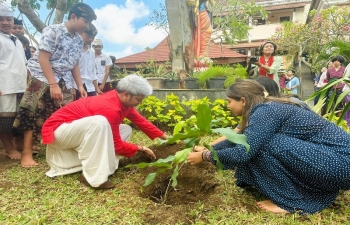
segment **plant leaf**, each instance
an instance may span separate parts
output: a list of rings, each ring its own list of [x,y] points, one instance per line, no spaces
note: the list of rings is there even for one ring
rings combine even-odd
[[[349,110],[350,106],[350,102],[349,102],[347,103],[346,103],[343,109],[342,113],[337,122],[337,124],[338,126],[343,119],[347,111]]]
[[[181,140],[182,140],[193,137],[197,137],[201,135],[203,133],[200,130],[194,129],[192,130],[191,130],[187,133],[186,134],[182,133],[179,133],[175,135],[169,139],[168,139],[166,143],[169,144],[174,144],[176,141]]]
[[[223,170],[223,164],[221,163],[215,150],[211,145],[205,144],[204,146],[209,150],[211,151],[213,159],[216,161],[216,166],[219,170]]]
[[[162,163],[172,162],[175,158],[175,156],[174,155],[170,155],[165,159],[159,159],[155,162]]]
[[[186,121],[181,121],[177,123],[174,128],[173,135],[175,135],[181,131],[183,127],[186,123]]]
[[[154,166],[160,168],[164,167],[167,168],[171,168],[171,164],[167,163],[159,162],[155,162],[150,166]]]
[[[189,154],[192,150],[192,148],[186,148],[186,149],[176,152],[174,161],[173,162],[173,163],[178,164],[186,160],[187,160],[188,153]]]
[[[197,126],[199,129],[200,130],[206,134],[210,134],[211,133],[210,128],[211,130],[211,123],[212,119],[211,110],[208,105],[204,104],[201,104],[197,106],[198,111],[196,115],[197,120],[196,122]]]
[[[125,167],[125,168],[129,168],[134,166],[138,168],[142,169],[146,167],[150,166],[150,163],[148,163],[142,162],[135,165],[136,164],[130,164]]]
[[[211,130],[215,133],[219,133],[225,136],[226,136],[227,140],[228,140],[233,143],[240,144],[246,147],[246,152],[249,152],[250,148],[249,144],[247,142],[247,137],[243,134],[237,134],[233,129],[229,128],[219,128]]]
[[[148,186],[153,182],[155,178],[157,173],[150,173],[146,178],[145,184],[142,186]]]
[[[177,185],[177,179],[179,172],[178,165],[176,165],[176,166],[173,170],[172,177],[171,175],[172,182],[172,186],[174,189]]]
[[[185,139],[185,148],[189,148],[199,144],[200,139],[197,137],[192,137],[194,138],[189,138]]]

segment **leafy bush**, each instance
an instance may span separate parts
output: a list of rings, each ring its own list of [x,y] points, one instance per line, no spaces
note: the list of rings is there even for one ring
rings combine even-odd
[[[157,126],[163,129],[168,130],[173,128],[178,122],[192,118],[192,123],[196,122],[192,116],[196,114],[198,105],[204,104],[209,106],[213,109],[211,110],[214,127],[231,127],[235,126],[238,122],[238,118],[233,116],[227,106],[227,101],[224,99],[217,99],[212,103],[206,96],[202,99],[194,99],[180,102],[179,97],[173,94],[171,94],[166,96],[165,100],[161,100],[154,96],[149,96],[143,100],[142,104],[139,105],[137,109],[142,115]]]
[[[229,87],[230,85],[234,83],[237,78],[246,78],[247,74],[246,70],[243,66],[239,64],[236,64],[232,66],[228,65],[222,66],[213,66],[209,68],[210,69],[198,73],[196,76],[198,79],[198,83],[202,86],[206,85],[206,81],[212,78],[217,77],[226,77],[225,86],[225,87]]]
[[[144,186],[152,184],[155,179],[156,175],[164,172],[168,170],[172,170],[172,174],[163,198],[163,203],[166,201],[168,192],[170,185],[175,189],[177,185],[177,178],[179,174],[179,171],[187,161],[187,156],[194,148],[194,147],[200,143],[202,137],[215,133],[219,133],[224,136],[233,143],[241,144],[245,146],[248,153],[250,148],[245,135],[235,133],[233,129],[229,128],[221,128],[213,129],[211,108],[206,104],[199,104],[196,109],[197,113],[193,116],[196,118],[196,123],[188,127],[188,121],[181,121],[177,123],[173,132],[173,136],[162,142],[169,144],[173,144],[181,140],[185,142],[185,149],[178,151],[175,155],[171,155],[164,159],[159,159],[155,162],[148,163],[144,162],[134,165],[129,165],[126,167],[131,167],[135,166],[141,169],[148,167],[156,167],[158,171],[148,174]],[[204,143],[204,146],[212,152],[212,157],[216,162],[216,166],[220,169],[224,169],[214,149],[208,144]]]

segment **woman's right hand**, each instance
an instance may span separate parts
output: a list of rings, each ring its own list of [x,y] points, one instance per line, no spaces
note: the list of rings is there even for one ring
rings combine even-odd
[[[57,100],[61,100],[62,102],[63,98],[63,95],[61,89],[58,85],[53,85],[55,86],[50,86],[50,92],[51,98]]]

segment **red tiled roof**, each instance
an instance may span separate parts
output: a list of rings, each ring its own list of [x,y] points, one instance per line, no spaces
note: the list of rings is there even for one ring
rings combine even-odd
[[[220,46],[219,44],[216,44],[213,42],[210,43],[209,52],[209,58],[213,59],[222,58],[238,58],[242,57],[244,58],[247,56],[236,52],[232,50],[231,50],[224,45]]]
[[[286,4],[280,5],[266,6],[263,8],[267,11],[271,11],[276,10],[287,9],[300,8],[305,6],[307,4],[305,3],[295,3],[293,4]]]
[[[169,56],[170,52],[167,42],[167,38],[166,37],[163,41],[158,44],[155,48],[138,53],[132,55],[117,59],[116,62],[117,64],[126,63],[134,63],[145,62],[152,59],[158,62],[164,62],[169,60]],[[220,46],[219,44],[216,44],[213,42],[210,43],[209,52],[209,56],[211,59],[226,58],[238,58],[242,57],[245,58],[246,56],[238,53],[224,46]]]
[[[166,37],[163,41],[158,44],[155,48],[138,53],[132,55],[117,59],[115,63],[128,63],[145,62],[149,60],[154,60],[158,62],[164,62],[169,60],[169,55],[170,51],[167,43],[167,39]]]
[[[247,43],[239,43],[236,45],[226,45],[226,48],[236,49],[243,48],[254,48],[259,47],[265,42],[251,42]]]

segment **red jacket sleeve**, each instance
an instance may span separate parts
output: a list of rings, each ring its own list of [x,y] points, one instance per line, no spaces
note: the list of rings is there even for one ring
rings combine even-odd
[[[132,108],[126,117],[142,131],[152,140],[163,135],[164,135],[164,133],[149,121],[138,113],[136,109]]]
[[[109,110],[104,109],[103,114],[109,122],[112,130],[114,143],[115,153],[122,156],[129,157],[133,156],[138,150],[138,145],[133,144],[125,142],[121,139],[120,133],[119,126],[124,118],[121,111]],[[130,109],[126,116],[130,120],[144,132],[149,138],[153,139],[162,136],[164,133],[151,123],[143,117],[134,109]]]

